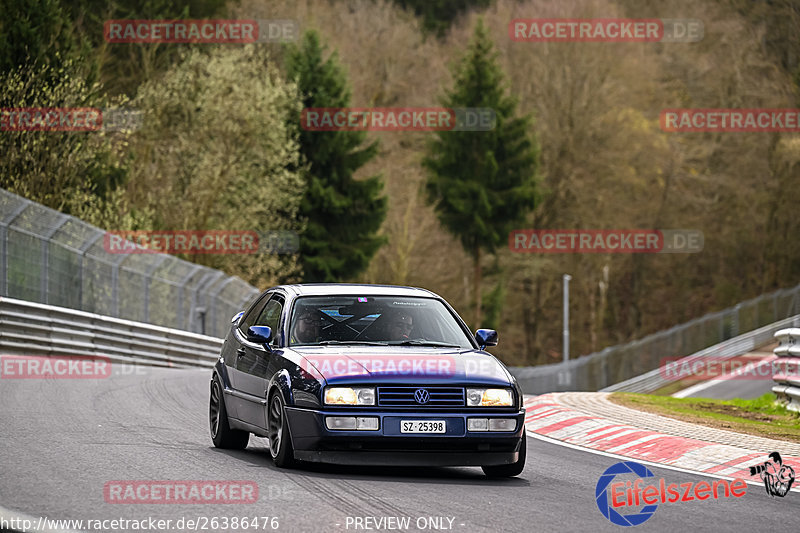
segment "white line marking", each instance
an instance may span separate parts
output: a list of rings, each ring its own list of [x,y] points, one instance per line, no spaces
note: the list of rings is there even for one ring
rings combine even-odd
[[[775,358],[774,356],[766,358],[754,363],[749,363],[743,367],[738,368],[735,372],[725,375],[718,379],[714,379],[702,382],[672,394],[672,397],[679,398],[683,398],[698,393],[718,384],[731,380],[734,376],[738,376],[750,371],[755,375],[761,375],[755,372],[756,369],[766,364],[770,364]]]

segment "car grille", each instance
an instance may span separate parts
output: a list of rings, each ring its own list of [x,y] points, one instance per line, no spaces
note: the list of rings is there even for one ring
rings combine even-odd
[[[395,407],[463,407],[465,404],[465,392],[463,387],[446,387],[432,386],[428,387],[414,386],[393,386],[391,387],[378,387],[377,392],[379,406]],[[415,398],[415,392],[418,390],[424,390],[428,392],[430,398],[427,403],[418,403]]]

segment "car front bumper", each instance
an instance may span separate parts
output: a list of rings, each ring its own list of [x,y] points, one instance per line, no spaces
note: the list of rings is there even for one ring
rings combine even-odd
[[[341,464],[416,466],[484,466],[510,464],[518,460],[520,447],[524,434],[524,409],[514,412],[484,412],[473,410],[455,413],[449,412],[359,411],[355,412],[331,411],[286,407],[286,413],[296,458],[300,460]],[[375,430],[330,430],[324,420],[329,416],[344,416],[375,417],[379,418],[379,428]],[[513,431],[467,431],[467,418],[512,418],[516,420],[516,426]],[[400,433],[400,420],[445,420],[446,432],[442,434]]]

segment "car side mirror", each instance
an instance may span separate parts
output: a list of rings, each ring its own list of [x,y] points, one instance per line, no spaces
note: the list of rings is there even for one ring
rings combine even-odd
[[[241,317],[243,316],[244,312],[245,311],[240,311],[231,318],[231,323],[233,324],[237,324]]]
[[[272,340],[272,329],[268,326],[250,326],[247,331],[247,340],[250,342],[266,345]]]
[[[475,334],[475,338],[479,345],[481,350],[484,350],[486,346],[496,346],[498,342],[498,335],[497,331],[489,329],[478,329]]]

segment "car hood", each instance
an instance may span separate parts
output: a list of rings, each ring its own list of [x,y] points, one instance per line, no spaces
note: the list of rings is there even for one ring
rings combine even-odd
[[[491,354],[478,350],[400,346],[385,347],[377,346],[335,346],[294,347],[295,352],[302,357],[307,372],[330,383],[351,383],[355,381],[406,382],[417,384],[435,384],[478,383],[493,385],[509,386],[512,380],[511,376],[502,364]]]

